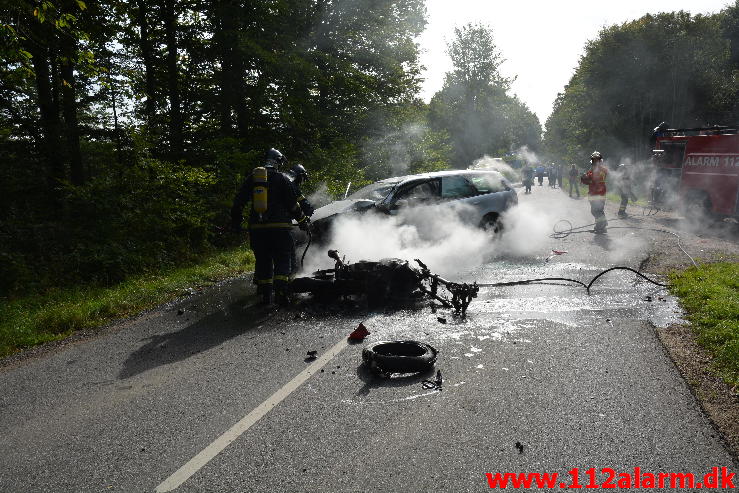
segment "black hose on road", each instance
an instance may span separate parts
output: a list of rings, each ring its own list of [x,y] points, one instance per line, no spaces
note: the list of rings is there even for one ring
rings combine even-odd
[[[616,270],[627,270],[635,273],[647,281],[661,287],[668,287],[668,285],[661,283],[649,278],[636,270],[629,267],[621,266],[616,266],[605,270],[596,275],[588,284],[575,279],[554,277],[548,278],[532,279],[498,283],[490,283],[476,284],[480,287],[492,287],[509,286],[542,282],[551,281],[564,281],[574,283],[584,287],[590,295],[590,289],[597,279],[609,272]]]

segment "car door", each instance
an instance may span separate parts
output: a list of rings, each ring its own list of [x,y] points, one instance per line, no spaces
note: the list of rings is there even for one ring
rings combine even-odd
[[[391,215],[395,215],[400,211],[409,207],[413,207],[437,204],[440,199],[440,183],[438,178],[432,178],[413,181],[402,185],[393,195],[388,197],[387,210]]]
[[[497,173],[481,173],[468,176],[478,195],[470,201],[479,210],[481,217],[491,213],[496,213],[500,214],[516,203],[515,194],[511,189],[502,176]]]

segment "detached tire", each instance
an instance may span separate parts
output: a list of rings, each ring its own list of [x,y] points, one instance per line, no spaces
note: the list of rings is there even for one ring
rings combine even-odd
[[[409,341],[383,341],[372,344],[363,350],[362,357],[364,362],[371,370],[387,373],[416,373],[425,371],[434,365],[437,355],[437,350],[428,344],[407,340]]]

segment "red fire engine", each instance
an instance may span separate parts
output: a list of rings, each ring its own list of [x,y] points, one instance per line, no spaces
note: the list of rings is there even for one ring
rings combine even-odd
[[[652,193],[653,200],[657,206],[678,206],[688,215],[699,216],[706,213],[730,216],[739,216],[739,135],[735,127],[718,126],[702,128],[680,129],[671,129],[663,123],[654,130],[652,141],[654,145],[653,154],[653,162],[656,168],[656,175]]]

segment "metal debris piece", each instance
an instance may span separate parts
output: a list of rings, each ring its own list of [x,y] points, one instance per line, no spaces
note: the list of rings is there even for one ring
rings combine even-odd
[[[437,370],[436,377],[435,381],[427,380],[422,381],[422,387],[425,389],[433,389],[441,391],[443,383],[442,375],[440,370]]]

